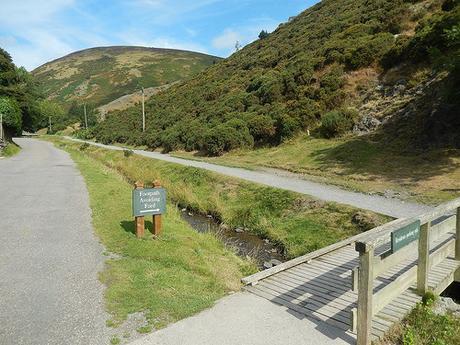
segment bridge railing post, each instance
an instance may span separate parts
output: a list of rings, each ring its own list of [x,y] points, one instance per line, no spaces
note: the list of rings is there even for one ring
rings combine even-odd
[[[429,242],[431,225],[429,221],[428,223],[422,225],[420,229],[420,233],[418,247],[418,253],[417,276],[417,290],[419,294],[423,296],[428,290],[428,281],[429,259]]]
[[[460,260],[460,207],[458,207],[456,211],[456,235],[455,254],[455,258],[456,260]]]
[[[373,300],[373,287],[374,275],[373,271],[374,251],[374,247],[361,242],[356,242],[356,249],[359,253],[358,293],[357,316],[356,324],[357,340],[357,345],[370,345],[371,343],[372,316]]]

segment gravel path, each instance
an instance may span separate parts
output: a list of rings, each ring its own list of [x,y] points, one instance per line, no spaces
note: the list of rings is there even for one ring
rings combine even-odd
[[[322,200],[336,202],[350,205],[355,207],[372,211],[397,218],[414,216],[424,212],[431,208],[427,206],[403,201],[398,199],[349,191],[336,187],[306,180],[295,174],[283,174],[272,171],[255,171],[239,168],[228,167],[209,163],[178,158],[165,154],[141,150],[134,150],[135,153],[144,156],[173,163],[200,168],[258,183],[274,187],[309,195]],[[123,148],[86,141],[90,144],[113,150],[123,150]],[[68,137],[65,138],[80,142],[84,141]]]
[[[109,344],[110,337],[105,322],[109,317],[104,311],[103,300],[103,286],[98,280],[97,275],[103,268],[103,248],[93,234],[88,196],[84,181],[68,154],[55,148],[52,144],[32,139],[15,139],[23,149],[17,156],[0,160],[0,345],[90,345]]]

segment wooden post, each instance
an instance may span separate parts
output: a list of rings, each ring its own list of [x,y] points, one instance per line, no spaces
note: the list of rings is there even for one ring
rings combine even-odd
[[[427,222],[427,223],[422,225],[420,229],[420,235],[418,245],[418,257],[417,280],[417,290],[419,295],[423,296],[428,290],[428,280],[429,258],[429,243],[431,223]]]
[[[456,237],[455,254],[455,258],[456,260],[460,260],[460,207],[457,208],[456,217]]]
[[[161,215],[153,215],[153,235],[155,236],[159,236],[161,233],[162,222]],[[155,189],[156,188],[161,188],[161,185],[159,181],[154,181],[153,185]]]
[[[145,221],[144,216],[136,216],[135,219],[136,232],[136,236],[139,238],[143,237],[145,233]],[[144,183],[140,181],[139,181],[135,183],[135,189],[143,189],[144,187]]]
[[[359,243],[359,259],[358,290],[357,322],[357,345],[370,345],[372,340],[371,338],[372,320],[373,290],[373,271],[374,247],[363,243]]]

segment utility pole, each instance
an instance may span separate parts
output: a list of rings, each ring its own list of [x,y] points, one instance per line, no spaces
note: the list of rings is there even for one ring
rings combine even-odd
[[[143,124],[142,131],[145,132],[145,102],[144,87],[142,87],[142,116]]]
[[[49,116],[49,131],[51,134],[52,130],[52,125],[51,116]]]
[[[86,107],[86,103],[84,103],[84,115],[85,125],[85,129],[88,129],[87,114]]]
[[[3,113],[0,113],[0,142],[3,142]]]

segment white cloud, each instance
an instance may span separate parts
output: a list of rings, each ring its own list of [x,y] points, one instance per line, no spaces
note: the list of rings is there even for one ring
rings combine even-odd
[[[0,21],[3,26],[8,26],[16,28],[20,25],[32,25],[38,23],[46,23],[49,17],[70,6],[74,3],[74,0],[46,0],[42,1],[30,0],[2,0],[1,4]]]
[[[2,10],[0,14],[0,45],[10,53],[16,65],[23,66],[27,69],[31,70],[46,62],[70,53],[82,47],[100,45],[106,45],[107,41],[95,34],[82,28],[74,28],[60,15],[70,9],[84,15],[76,7],[75,0],[48,0],[44,1],[28,0],[15,1],[7,0],[2,0]]]
[[[241,41],[243,37],[243,35],[237,32],[232,29],[225,29],[223,33],[215,38],[213,39],[212,43],[213,47],[214,47],[221,50],[227,50],[235,48],[235,45],[237,41]]]
[[[263,30],[270,32],[274,30],[278,26],[278,22],[270,18],[262,17],[253,19],[248,25],[238,27],[237,29],[233,28],[227,28],[219,35],[212,40],[212,46],[220,51],[224,54],[231,54],[235,49],[235,45],[237,41],[243,46],[247,45],[257,39],[260,32]]]
[[[144,46],[149,47],[174,49],[195,51],[198,52],[207,53],[207,49],[201,45],[188,41],[181,41],[170,37],[162,36],[152,38],[151,36],[141,32],[137,31],[126,31],[117,35],[124,45]]]

